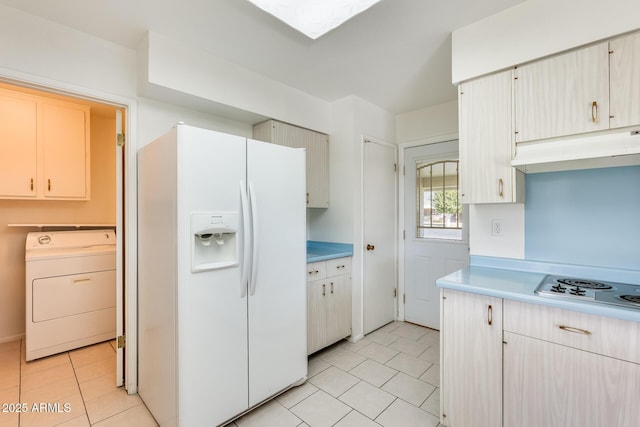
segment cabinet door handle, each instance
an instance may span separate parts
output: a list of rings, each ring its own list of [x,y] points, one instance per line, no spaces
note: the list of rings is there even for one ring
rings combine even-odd
[[[587,330],[568,326],[564,325],[558,325],[559,329],[569,332],[582,334],[585,335],[591,335],[591,332]]]
[[[492,325],[492,305],[488,305],[487,316],[488,325]]]
[[[306,203],[309,204],[309,194],[307,191],[306,196]]]
[[[331,286],[331,290],[330,291],[332,295],[334,292],[334,283],[332,282],[330,284]]]
[[[500,197],[503,197],[504,183],[503,179],[501,177],[498,182],[498,192]]]
[[[33,191],[34,185],[34,180],[32,177],[30,180],[30,190]]]
[[[48,181],[48,191],[51,191],[51,181],[50,179],[46,180]]]
[[[324,284],[322,285],[323,289],[322,294],[324,297],[326,294],[326,284]]]
[[[592,122],[594,123],[598,121],[598,106],[597,101],[593,101],[592,104],[592,112],[591,110],[592,116]]]

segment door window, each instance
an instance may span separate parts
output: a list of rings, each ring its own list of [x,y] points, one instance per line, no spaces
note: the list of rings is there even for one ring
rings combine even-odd
[[[438,162],[417,164],[416,169],[417,208],[416,213],[416,238],[431,238],[455,240],[462,240],[462,206],[459,189],[458,160],[443,160]]]

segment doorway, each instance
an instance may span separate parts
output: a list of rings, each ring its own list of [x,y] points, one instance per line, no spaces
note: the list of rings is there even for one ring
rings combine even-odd
[[[438,278],[469,265],[469,258],[467,208],[462,205],[459,190],[458,159],[458,140],[452,140],[443,142],[410,147],[404,149],[404,271],[404,290],[405,294],[404,317],[405,321],[440,330],[440,310],[439,291],[435,283]]]
[[[90,141],[88,155],[91,167],[85,172],[91,175],[91,197],[87,200],[30,200],[7,198],[0,201],[1,216],[14,226],[5,228],[8,239],[1,239],[13,255],[4,273],[16,289],[8,294],[11,303],[24,308],[24,239],[29,231],[38,231],[111,228],[116,230],[116,317],[116,336],[124,335],[125,323],[125,265],[129,264],[124,257],[125,235],[124,231],[125,205],[125,187],[126,155],[124,147],[116,143],[116,134],[122,134],[130,104],[130,100],[117,100],[73,90],[58,88],[49,82],[29,83],[16,79],[8,79],[0,76],[0,88],[10,93],[15,93],[58,102],[64,102],[89,107],[89,119]],[[135,382],[125,382],[124,350],[119,345],[116,352],[115,382],[117,386],[128,385],[129,392],[135,392]],[[24,311],[11,313],[10,323],[24,323]]]

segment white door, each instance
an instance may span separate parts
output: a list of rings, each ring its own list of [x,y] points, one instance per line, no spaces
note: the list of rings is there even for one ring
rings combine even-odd
[[[124,336],[125,332],[124,327],[124,307],[123,252],[124,243],[123,228],[123,216],[124,208],[123,203],[124,199],[123,188],[123,171],[124,159],[123,148],[120,144],[116,143],[116,213],[116,337]],[[116,345],[116,387],[124,385],[124,348]],[[122,110],[116,110],[116,138],[124,137],[123,129]]]
[[[461,199],[455,194],[459,181],[457,174],[458,140],[407,148],[404,153],[405,163],[404,186],[405,238],[404,242],[405,262],[405,320],[435,329],[440,329],[439,292],[435,284],[435,280],[469,264],[469,254],[466,209],[462,209]]]
[[[249,394],[249,407],[253,406],[307,376],[306,297],[306,211],[305,150],[248,140],[247,145],[247,184],[249,188],[253,228],[253,254],[248,296]]]
[[[363,236],[364,240],[363,257],[363,313],[364,333],[366,334],[394,320],[395,316],[396,260],[396,208],[397,204],[396,191],[396,146],[364,139],[363,191]]]

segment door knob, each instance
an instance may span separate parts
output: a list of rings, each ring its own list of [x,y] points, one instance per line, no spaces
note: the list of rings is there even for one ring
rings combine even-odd
[[[366,249],[369,251],[371,251],[375,249],[375,246],[371,244],[367,244]]]

